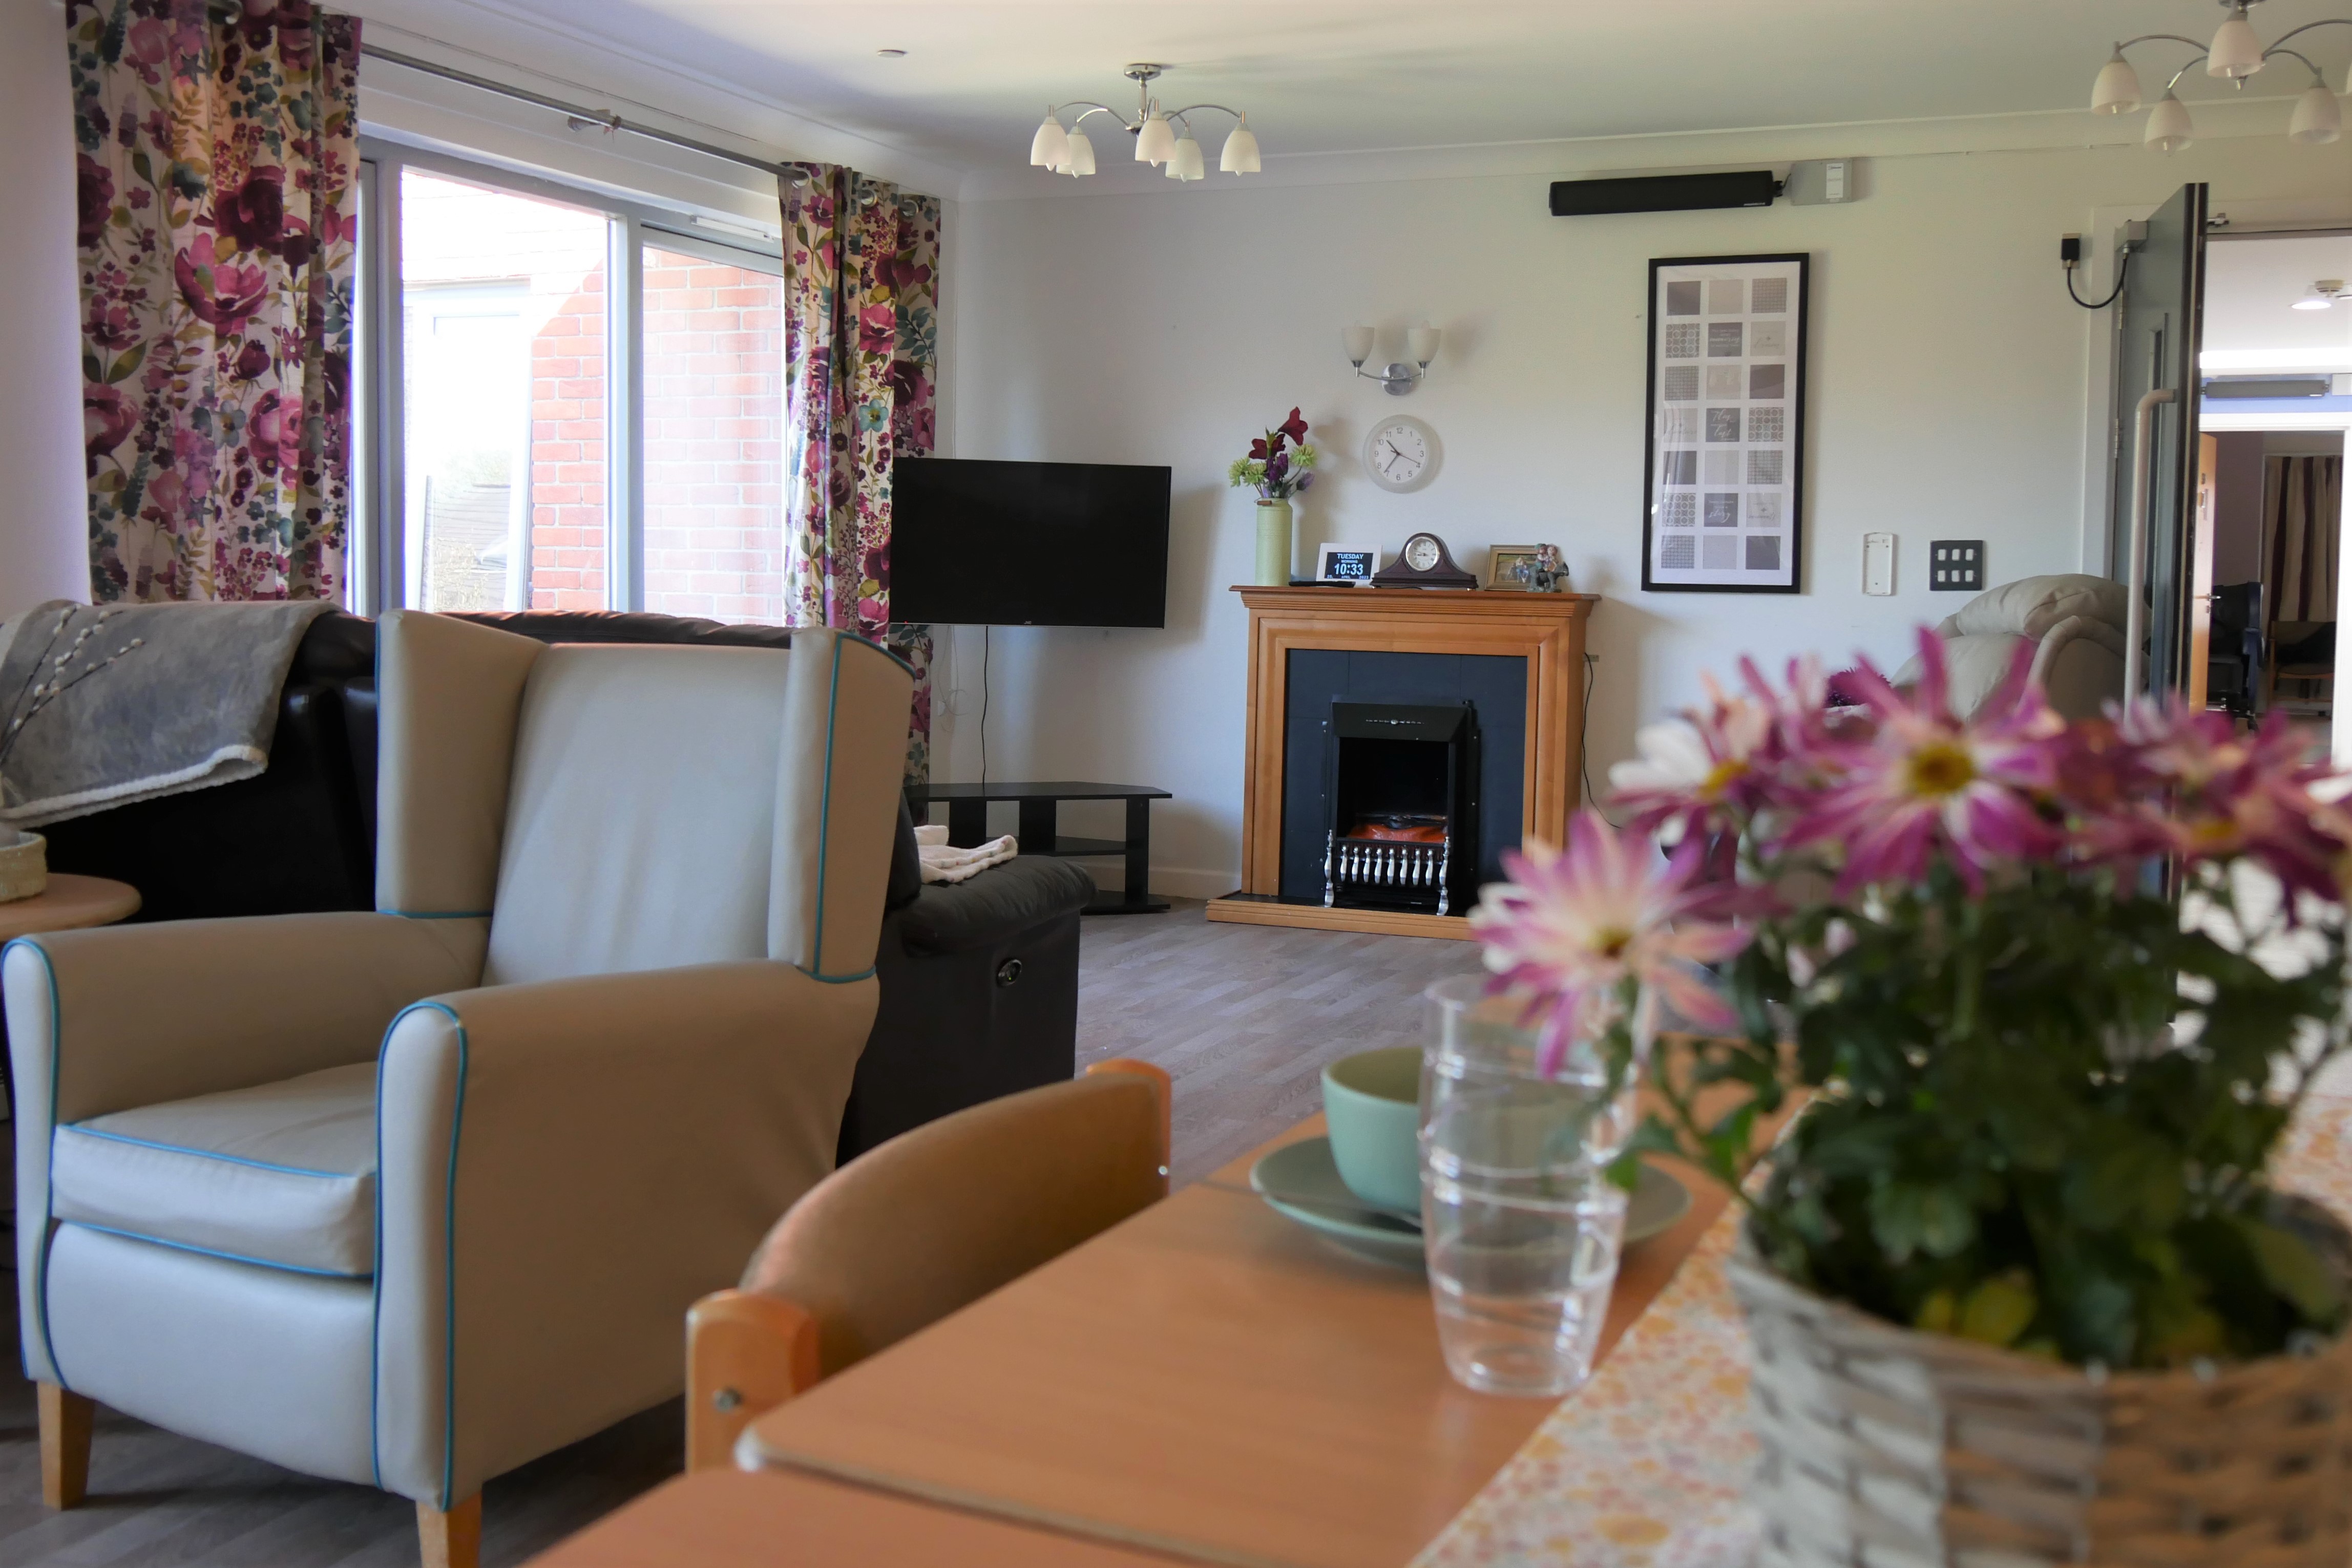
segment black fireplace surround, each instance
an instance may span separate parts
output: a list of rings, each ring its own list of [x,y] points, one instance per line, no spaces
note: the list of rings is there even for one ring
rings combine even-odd
[[[1284,902],[1461,915],[1470,911],[1481,884],[1502,879],[1501,855],[1520,843],[1527,750],[1528,661],[1521,656],[1294,649],[1287,656],[1279,896]]]

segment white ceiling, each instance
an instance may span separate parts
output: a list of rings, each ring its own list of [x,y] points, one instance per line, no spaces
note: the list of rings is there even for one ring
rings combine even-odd
[[[1268,157],[2083,110],[2113,39],[2155,30],[2209,37],[2221,12],[2203,0],[1625,0],[1430,4],[1427,0],[358,0],[352,8],[453,44],[492,47],[512,60],[520,39],[548,29],[961,171],[982,171],[1021,157],[1046,102],[1092,98],[1131,109],[1133,89],[1118,73],[1131,59],[1169,63],[1160,95],[1171,107],[1211,99],[1247,110]],[[2264,39],[2346,9],[2339,0],[2262,0],[2252,16]],[[2304,40],[2339,88],[2352,50],[2352,28],[2328,28]],[[2244,96],[2292,96],[2309,81],[2300,67],[2283,61],[2254,78]],[[2158,44],[2134,53],[2150,94],[2189,50]],[[2199,69],[2181,87],[2189,103],[2231,94]]]
[[[2300,310],[2291,308],[2319,279],[2352,282],[2352,235],[2222,240],[2208,245],[2203,347],[2205,369],[2242,373],[2268,367],[2352,369],[2352,300],[2325,310]]]

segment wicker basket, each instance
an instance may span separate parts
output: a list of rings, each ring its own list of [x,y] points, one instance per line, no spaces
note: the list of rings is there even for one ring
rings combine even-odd
[[[1950,1337],[1906,1330],[1793,1285],[1764,1267],[1744,1239],[1727,1266],[1752,1345],[1751,1409],[1763,1454],[1750,1492],[1765,1521],[1759,1568],[2026,1568],[2087,1563],[2116,1568],[2345,1568],[2352,1551],[2352,1339],[2340,1339],[2308,1357],[2281,1357],[2195,1373],[2129,1372],[2104,1377]]]
[[[43,892],[47,886],[46,840],[40,835],[0,826],[0,904],[31,897]]]

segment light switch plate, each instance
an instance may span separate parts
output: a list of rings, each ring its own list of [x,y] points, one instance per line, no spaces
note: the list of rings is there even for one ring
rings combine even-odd
[[[1895,591],[1895,536],[1889,532],[1873,532],[1864,535],[1864,573],[1863,591],[1866,595],[1891,596]]]
[[[1981,591],[1984,588],[1985,550],[1984,540],[1931,540],[1929,569],[1931,591]]]

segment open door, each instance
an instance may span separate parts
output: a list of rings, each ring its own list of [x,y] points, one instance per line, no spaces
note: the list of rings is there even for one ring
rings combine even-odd
[[[2141,543],[2147,587],[2146,693],[2187,693],[2190,685],[2192,612],[2198,538],[2196,514],[2200,457],[2198,422],[2208,186],[2188,184],[2147,220],[2145,239],[2134,246],[2117,308],[2116,413],[2118,421],[2110,556],[2116,579],[2130,580],[2134,501],[2145,492],[2147,515]],[[2137,413],[2146,392],[2170,389],[2171,400],[2153,405],[2145,445],[2136,438]]]
[[[2198,459],[2192,519],[2191,558],[2184,690],[2189,708],[2200,713],[2209,706],[2219,473],[2219,442],[2215,435],[2200,432],[2197,437]]]

